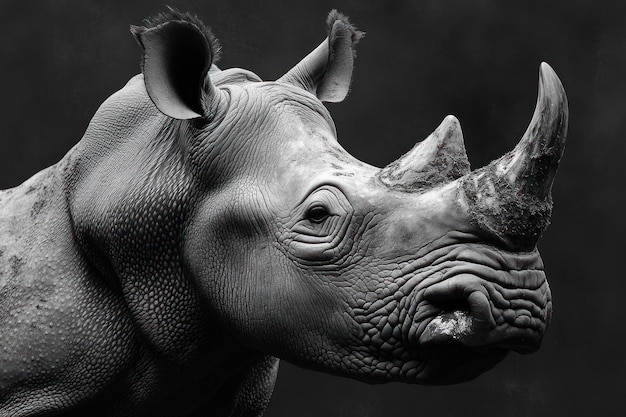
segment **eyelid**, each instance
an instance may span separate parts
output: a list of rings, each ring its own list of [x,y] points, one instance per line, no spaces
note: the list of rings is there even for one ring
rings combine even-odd
[[[330,184],[324,184],[314,190],[305,198],[301,201],[298,216],[300,219],[305,218],[308,211],[312,208],[319,205],[324,206],[331,216],[346,213],[352,213],[353,209],[349,201],[341,189]]]
[[[324,210],[328,212],[331,211],[323,204],[318,202],[316,203],[311,205],[306,211],[309,212],[315,209],[319,208]]]
[[[312,193],[309,197],[313,200],[308,205],[307,211],[316,206],[325,206],[330,212],[329,208],[338,203],[338,197],[334,191],[328,188],[322,188]]]
[[[306,201],[312,196],[319,192],[324,191],[345,195],[340,185],[330,181],[328,182],[319,183],[310,187],[298,203],[299,205],[304,203]]]

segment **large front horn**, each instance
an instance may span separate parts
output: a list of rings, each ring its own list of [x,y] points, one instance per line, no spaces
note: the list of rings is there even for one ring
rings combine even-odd
[[[540,71],[538,98],[534,114],[528,128],[517,146],[511,151],[487,166],[472,172],[462,180],[463,195],[465,203],[475,221],[513,246],[520,247],[534,247],[541,234],[549,223],[552,205],[551,188],[564,149],[568,122],[568,105],[566,95],[560,80],[548,64],[542,62]]]

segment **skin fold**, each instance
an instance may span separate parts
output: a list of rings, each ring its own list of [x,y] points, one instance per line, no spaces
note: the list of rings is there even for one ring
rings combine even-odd
[[[558,77],[546,63],[541,66],[538,104],[528,130],[516,148],[488,166],[470,172],[458,119],[448,115],[432,135],[383,170],[360,161],[346,152],[337,141],[333,120],[322,102],[341,102],[349,91],[355,46],[363,34],[336,10],[328,15],[328,38],[277,81],[263,81],[249,70],[217,68],[217,41],[196,17],[171,10],[131,29],[143,51],[142,71],[100,106],[79,143],[60,161],[17,187],[0,193],[0,416],[261,416],[271,396],[280,358],[301,366],[374,383],[450,384],[470,380],[496,365],[511,350],[526,354],[538,350],[551,316],[551,295],[536,244],[549,219],[552,205],[550,189],[563,149],[567,126],[567,101]]]

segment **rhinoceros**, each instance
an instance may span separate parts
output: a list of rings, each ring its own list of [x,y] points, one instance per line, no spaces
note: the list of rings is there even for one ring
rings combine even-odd
[[[515,149],[480,169],[470,170],[458,120],[448,115],[434,132],[399,159],[380,170],[354,158],[338,144],[334,123],[322,102],[341,102],[349,92],[356,45],[363,34],[335,10],[327,17],[328,38],[277,81],[263,81],[249,70],[218,68],[219,43],[197,17],[171,9],[130,29],[143,50],[142,71],[100,106],[81,140],[56,164],[39,172],[20,186],[0,192],[0,416],[262,416],[272,392],[280,358],[297,365],[371,383],[394,381],[422,384],[448,384],[470,380],[496,365],[510,350],[527,354],[539,348],[551,315],[551,295],[536,244],[549,221],[552,206],[551,187],[563,151],[568,119],[567,99],[559,79],[547,64],[541,64],[537,105],[528,129]]]

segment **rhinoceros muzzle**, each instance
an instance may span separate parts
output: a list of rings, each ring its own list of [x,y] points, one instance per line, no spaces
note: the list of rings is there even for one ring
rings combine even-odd
[[[478,268],[471,266],[452,268],[450,276],[437,283],[426,288],[423,294],[424,299],[436,313],[419,336],[418,343],[422,348],[432,345],[453,344],[477,350],[496,349],[514,350],[520,353],[530,353],[538,349],[550,319],[551,313],[551,295],[544,273],[539,269],[522,271],[498,270],[484,265]],[[463,271],[475,270],[474,274],[466,271],[455,274],[455,269]],[[535,258],[539,261],[539,256],[535,253]]]
[[[449,115],[435,131],[406,154],[380,171],[378,179],[390,188],[406,193],[437,193],[438,187],[448,187],[451,183],[457,191],[454,203],[480,234],[480,242],[464,243],[464,253],[475,253],[465,259],[459,259],[425,287],[415,289],[413,297],[418,303],[409,342],[423,349],[444,346],[468,349],[476,352],[490,350],[512,350],[527,354],[538,349],[551,315],[551,295],[543,270],[542,262],[535,245],[548,224],[552,209],[551,187],[564,147],[567,128],[568,110],[566,95],[559,79],[547,64],[541,63],[538,98],[530,125],[516,147],[508,153],[484,167],[471,171],[458,121]]]

